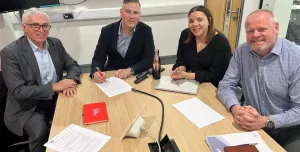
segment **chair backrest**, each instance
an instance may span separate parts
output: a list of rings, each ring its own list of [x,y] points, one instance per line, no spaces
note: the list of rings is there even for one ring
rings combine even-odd
[[[0,71],[0,127],[1,129],[3,124],[4,125],[3,119],[4,113],[6,102],[7,92],[7,88],[3,79],[2,75],[2,71]]]
[[[18,151],[21,149],[25,149],[25,151],[28,151],[28,145],[29,141],[27,141],[27,136],[20,137],[10,132],[6,127],[4,123],[4,114],[6,103],[7,92],[7,88],[3,79],[2,72],[1,70],[0,73],[0,150],[4,150],[5,149],[10,152]]]

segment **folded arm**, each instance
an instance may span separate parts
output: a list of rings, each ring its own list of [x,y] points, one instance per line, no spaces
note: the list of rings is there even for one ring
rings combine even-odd
[[[300,93],[300,69],[298,69],[289,81],[289,93],[291,109],[288,110],[278,114],[272,115],[271,115],[275,124],[275,128],[289,127],[297,125],[300,125],[300,96],[299,91]]]
[[[229,66],[225,74],[223,79],[220,82],[218,88],[218,96],[221,101],[226,107],[229,111],[233,105],[238,104],[238,105],[240,104],[236,96],[235,91],[239,81],[240,81],[241,77],[239,65],[240,61],[239,63],[238,51],[236,50],[232,58],[231,59]]]
[[[12,50],[6,48],[1,51],[2,64],[1,62],[2,68],[2,72],[4,80],[8,89],[8,93],[12,95],[13,100],[20,102],[24,101],[29,102],[35,100],[51,100],[53,95],[52,84],[40,85],[27,85],[28,81],[25,80],[20,69],[19,63],[16,56],[14,55]]]

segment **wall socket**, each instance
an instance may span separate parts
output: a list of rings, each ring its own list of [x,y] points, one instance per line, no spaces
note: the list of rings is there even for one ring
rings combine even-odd
[[[66,19],[74,19],[74,17],[73,13],[63,13],[63,18]]]

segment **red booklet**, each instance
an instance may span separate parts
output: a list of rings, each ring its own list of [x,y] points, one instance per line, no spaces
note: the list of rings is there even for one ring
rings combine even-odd
[[[100,122],[108,121],[108,117],[107,113],[106,104],[105,102],[99,102],[95,103],[87,104],[83,105],[83,120],[84,124],[90,124]]]

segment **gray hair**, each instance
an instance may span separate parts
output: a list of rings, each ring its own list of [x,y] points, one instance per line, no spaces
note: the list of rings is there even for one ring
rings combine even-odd
[[[50,23],[50,19],[49,17],[45,12],[38,8],[33,7],[29,9],[25,11],[25,12],[22,17],[22,24],[28,23],[28,20],[30,16],[43,16],[47,18],[48,18],[48,22]]]
[[[139,1],[140,0],[124,0],[123,2],[123,6],[122,6],[123,8],[126,4],[131,3],[138,3],[140,7],[141,5]]]
[[[275,15],[272,11],[265,9],[259,9],[257,10],[256,10],[251,13],[247,16],[246,20],[248,20],[249,16],[250,16],[257,13],[265,13],[269,14],[272,18],[271,17],[272,21],[273,24],[278,23],[277,19]]]

